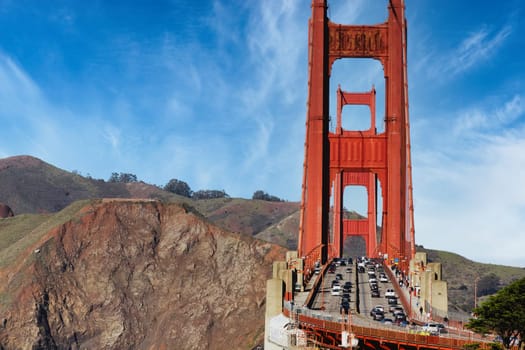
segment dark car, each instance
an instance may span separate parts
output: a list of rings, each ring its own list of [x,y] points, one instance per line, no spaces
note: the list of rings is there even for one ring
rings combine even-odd
[[[391,305],[397,305],[397,298],[388,298],[387,301],[388,304]]]
[[[396,314],[400,313],[404,313],[404,310],[402,306],[394,306],[394,305],[389,308],[389,311],[395,315]]]
[[[377,313],[381,313],[384,314],[384,309],[383,311],[382,307],[377,306],[373,308],[372,308],[370,312],[370,316],[374,317],[373,316]]]
[[[342,303],[340,307],[340,313],[348,314],[349,312],[350,307],[349,303]]]
[[[400,325],[401,323],[405,323],[407,322],[406,315],[404,314],[396,314],[394,318],[394,323]]]
[[[371,293],[371,297],[376,297],[374,298],[380,297],[380,294],[378,290],[372,290]]]
[[[380,311],[376,311],[372,316],[373,320],[378,321],[382,321],[385,317],[384,313]]]

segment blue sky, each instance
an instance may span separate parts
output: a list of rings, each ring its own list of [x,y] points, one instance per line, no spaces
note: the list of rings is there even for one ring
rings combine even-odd
[[[60,168],[107,180],[112,172],[129,172],[146,182],[163,185],[173,178],[184,180],[194,189],[223,189],[232,196],[249,198],[258,189],[291,201],[300,200],[307,87],[307,22],[310,15],[309,0],[240,0],[74,1],[0,0],[0,158],[28,153]],[[525,50],[525,4],[519,0],[470,2],[453,0],[405,0],[408,23],[408,69],[416,228],[416,242],[426,247],[453,251],[478,261],[525,266],[525,68],[523,57]],[[382,126],[384,90],[381,64],[372,60],[343,60],[335,63],[330,87],[340,84],[347,91],[368,91],[374,83],[378,91],[378,126]],[[346,24],[375,24],[386,19],[386,0],[331,0],[328,16],[335,22]]]

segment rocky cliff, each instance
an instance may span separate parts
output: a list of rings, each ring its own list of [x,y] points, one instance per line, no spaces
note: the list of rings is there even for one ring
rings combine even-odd
[[[0,250],[0,346],[5,349],[249,349],[261,340],[264,327],[265,282],[270,275],[272,260],[283,259],[283,248],[243,235],[226,232],[209,224],[198,214],[184,206],[144,200],[99,200],[84,203],[67,215],[61,212],[37,222],[27,233],[15,239],[11,249]],[[0,232],[25,226],[19,222],[23,217],[1,219]]]

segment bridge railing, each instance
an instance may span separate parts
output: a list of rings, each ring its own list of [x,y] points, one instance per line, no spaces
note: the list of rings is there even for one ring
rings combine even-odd
[[[454,349],[462,349],[468,344],[476,343],[480,344],[478,349],[491,349],[491,344],[488,342],[481,342],[471,339],[463,339],[426,335],[419,334],[409,331],[403,331],[391,330],[383,328],[375,328],[351,325],[351,331],[355,336],[359,338],[401,344],[406,344]],[[339,322],[332,320],[334,316],[322,315],[314,315],[313,310],[298,309],[302,311],[294,313],[294,319],[299,323],[301,328],[340,334],[343,329],[348,326],[345,322]],[[287,317],[291,317],[292,310],[283,307],[283,312]]]

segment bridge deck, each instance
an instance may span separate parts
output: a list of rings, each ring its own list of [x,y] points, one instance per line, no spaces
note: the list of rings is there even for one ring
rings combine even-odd
[[[392,283],[393,274],[388,268],[384,268],[389,280],[388,282],[378,282],[380,296],[373,298],[370,292],[368,273],[358,273],[356,263],[352,266],[338,266],[334,273],[329,273],[325,266],[319,275],[314,275],[304,291],[295,293],[293,305],[289,303],[285,303],[284,313],[298,323],[298,327],[306,331],[314,343],[326,348],[340,349],[342,331],[349,331],[358,338],[363,348],[372,349],[461,349],[467,344],[480,343],[479,349],[490,349],[490,342],[486,339],[477,337],[472,332],[454,329],[449,329],[448,333],[437,336],[428,335],[415,323],[422,324],[426,318],[416,312],[416,300],[410,300],[408,291]],[[409,318],[409,324],[403,327],[393,324],[387,324],[373,320],[370,314],[371,309],[377,305],[383,306],[385,310],[385,317],[393,318],[384,294],[387,289],[394,289],[400,301],[404,299],[403,307]],[[341,297],[331,294],[331,285],[337,274],[343,276],[342,283],[350,281],[352,285],[350,296],[350,315],[341,314],[340,307]],[[310,308],[306,305],[310,300]]]

